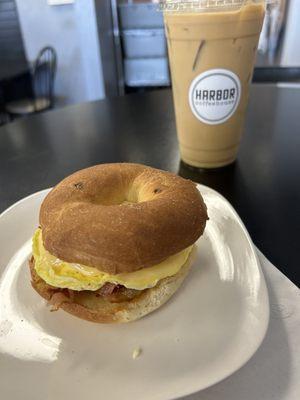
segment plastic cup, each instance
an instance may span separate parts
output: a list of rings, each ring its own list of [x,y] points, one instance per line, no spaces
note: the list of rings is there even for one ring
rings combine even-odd
[[[179,146],[182,160],[189,165],[202,168],[214,168],[224,166],[233,162],[236,158],[243,128],[248,99],[249,87],[252,77],[257,47],[265,13],[266,0],[216,0],[194,1],[172,1],[162,2],[168,47]]]

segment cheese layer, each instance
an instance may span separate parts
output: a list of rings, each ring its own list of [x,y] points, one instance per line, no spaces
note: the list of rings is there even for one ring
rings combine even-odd
[[[186,262],[193,246],[191,246],[176,254],[168,258],[159,264],[133,272],[121,273],[114,275],[102,272],[95,268],[76,263],[69,263],[55,257],[46,250],[43,244],[41,229],[37,229],[33,238],[33,255],[35,262],[35,269],[38,275],[47,283],[55,287],[66,288],[79,291],[84,290],[90,290],[94,291],[100,289],[106,282],[122,285],[130,289],[142,290],[153,287],[162,279],[176,274]]]

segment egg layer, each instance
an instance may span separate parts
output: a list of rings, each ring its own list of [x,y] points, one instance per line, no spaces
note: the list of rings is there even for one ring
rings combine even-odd
[[[94,291],[99,289],[107,282],[119,284],[131,289],[142,290],[153,287],[157,284],[158,281],[167,277],[175,275],[186,262],[193,246],[191,246],[176,254],[168,258],[159,264],[133,272],[123,273],[114,275],[99,271],[97,268],[91,267],[76,263],[69,263],[55,257],[46,250],[43,244],[41,229],[37,229],[33,238],[33,255],[35,262],[35,269],[38,275],[47,283],[55,287],[63,288],[67,288],[78,291],[85,290],[90,290]]]

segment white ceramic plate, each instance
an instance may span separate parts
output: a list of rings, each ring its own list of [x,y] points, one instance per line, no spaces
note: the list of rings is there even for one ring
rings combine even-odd
[[[241,367],[254,353],[262,342],[268,325],[269,313],[268,297],[265,283],[251,239],[237,214],[226,200],[216,192],[204,186],[198,186],[207,204],[210,218],[204,235],[198,242],[197,256],[190,274],[180,289],[165,306],[141,320],[123,325],[100,325],[86,322],[61,311],[50,313],[45,301],[31,288],[27,262],[31,249],[31,237],[37,225],[39,207],[48,190],[38,192],[18,202],[0,216],[0,392],[3,399],[59,400],[92,398],[96,399],[124,399],[163,400],[177,398],[205,388],[223,379]],[[132,359],[132,353],[138,346],[143,350],[137,359]]]

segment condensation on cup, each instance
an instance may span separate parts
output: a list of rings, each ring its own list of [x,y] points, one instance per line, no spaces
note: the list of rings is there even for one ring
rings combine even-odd
[[[266,4],[273,1],[259,0],[225,0],[179,1],[172,0],[162,2],[168,47],[179,146],[182,160],[189,165],[202,168],[215,168],[227,165],[233,162],[236,158],[243,128],[248,99],[249,86],[251,82],[257,47],[265,13]]]

